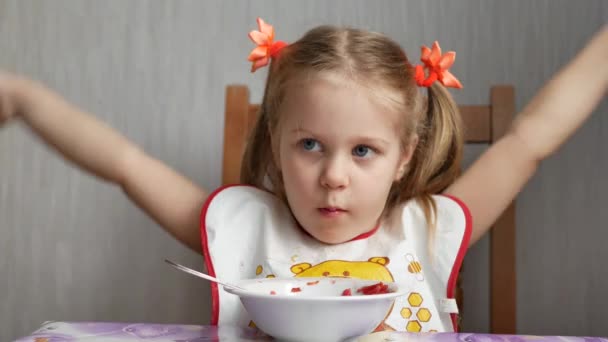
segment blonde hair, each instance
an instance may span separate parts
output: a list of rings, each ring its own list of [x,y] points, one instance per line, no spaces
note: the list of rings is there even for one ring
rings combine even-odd
[[[399,181],[394,183],[389,193],[385,207],[385,214],[399,204],[412,199],[418,200],[422,206],[432,235],[434,231],[436,207],[431,195],[441,192],[454,181],[460,170],[463,140],[460,117],[457,106],[446,89],[436,81],[429,89],[426,96],[422,95],[414,79],[414,70],[406,55],[398,44],[382,34],[350,28],[339,28],[331,26],[320,26],[309,31],[302,38],[282,49],[278,57],[271,62],[263,98],[258,115],[258,119],[252,131],[245,152],[241,170],[241,182],[272,191],[282,200],[286,200],[282,178],[277,164],[277,136],[280,123],[280,106],[286,94],[288,82],[326,73],[338,74],[360,85],[368,85],[371,90],[385,90],[394,95],[387,99],[390,107],[400,114],[402,133],[402,147],[407,149],[413,137],[418,136],[418,143],[404,175]],[[264,183],[267,179],[270,183],[270,188]]]

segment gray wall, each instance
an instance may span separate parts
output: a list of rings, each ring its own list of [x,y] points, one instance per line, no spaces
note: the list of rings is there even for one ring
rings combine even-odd
[[[265,70],[251,76],[246,58],[253,45],[246,36],[259,14],[277,28],[277,38],[292,41],[318,23],[345,24],[385,32],[400,42],[414,60],[421,46],[438,39],[444,49],[458,51],[454,72],[466,87],[453,92],[460,103],[487,103],[489,85],[507,82],[516,86],[518,110],[553,73],[574,54],[608,17],[608,1],[524,0],[379,1],[255,1],[77,1],[1,0],[0,5],[0,68],[20,72],[42,81],[113,126],[152,154],[211,190],[220,184],[224,86],[237,82],[251,85],[253,101],[260,100]],[[178,244],[126,199],[117,188],[81,172],[65,162],[18,123],[0,130],[0,340],[6,341],[31,332],[46,320],[84,320],[207,323],[209,318],[208,284],[169,268],[162,261],[165,256],[198,268],[203,259]],[[608,115],[605,101],[592,118],[557,154],[545,162],[518,199],[517,212],[518,322],[519,334],[608,335],[608,295],[608,275],[606,271],[608,227],[608,156],[603,148],[608,141]],[[465,330],[487,331],[487,240],[472,248],[465,263]],[[478,154],[484,146],[468,148],[468,159]]]

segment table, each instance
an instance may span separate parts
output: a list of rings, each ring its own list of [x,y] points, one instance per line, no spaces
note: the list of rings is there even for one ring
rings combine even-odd
[[[272,341],[272,339],[253,329],[223,326],[178,325],[166,324],[134,323],[91,322],[47,322],[30,335],[20,338],[14,342],[49,342],[82,341],[90,342],[97,341],[160,341],[183,342],[221,341]],[[520,342],[526,341],[597,342],[608,342],[608,338],[557,336],[499,335],[464,333],[430,333],[420,334],[397,332],[380,332],[352,339],[352,342],[418,341],[436,341],[440,342],[461,341],[473,342],[480,341],[516,341]]]

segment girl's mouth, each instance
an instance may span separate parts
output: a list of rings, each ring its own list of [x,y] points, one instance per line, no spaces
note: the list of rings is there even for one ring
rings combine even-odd
[[[320,213],[324,216],[329,218],[341,216],[343,214],[347,211],[343,209],[338,207],[326,207],[324,208],[320,208],[318,209]]]

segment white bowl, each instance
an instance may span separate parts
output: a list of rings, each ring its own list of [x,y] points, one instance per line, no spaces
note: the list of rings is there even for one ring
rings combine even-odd
[[[223,288],[228,292],[239,296],[241,301],[252,320],[261,331],[277,339],[291,341],[339,341],[371,333],[387,316],[396,298],[405,294],[395,283],[383,282],[389,286],[389,293],[368,295],[356,292],[359,288],[379,283],[380,281],[343,278],[322,277],[324,278],[286,278],[246,279],[235,284],[247,290],[246,291]],[[352,296],[342,296],[345,289],[350,289]]]

